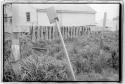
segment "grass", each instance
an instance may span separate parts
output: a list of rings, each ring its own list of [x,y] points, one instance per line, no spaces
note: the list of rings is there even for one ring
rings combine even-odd
[[[6,81],[69,81],[73,80],[71,74],[66,57],[65,53],[63,49],[63,45],[61,43],[60,39],[55,40],[51,41],[47,41],[43,40],[35,42],[35,43],[31,41],[30,36],[26,35],[25,37],[25,35],[21,37],[20,38],[21,57],[19,61],[15,63],[13,62],[13,58],[11,50],[11,40],[9,36],[11,35],[7,34],[5,35],[4,48],[4,69],[3,80]],[[96,34],[92,33],[86,35],[86,34],[81,37],[77,38],[72,38],[64,39],[69,56],[72,63],[73,68],[77,81],[118,81],[119,79],[119,50],[118,41],[119,41],[117,32],[105,32],[104,35],[103,42],[103,46],[100,47],[100,42],[101,42],[100,38],[101,34],[100,33]],[[40,50],[36,48],[38,48],[43,48]]]

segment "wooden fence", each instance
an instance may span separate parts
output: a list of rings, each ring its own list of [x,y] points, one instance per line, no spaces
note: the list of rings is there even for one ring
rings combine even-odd
[[[44,40],[52,40],[60,38],[59,35],[59,33],[56,27],[52,26],[31,26],[30,29],[30,34],[33,41]],[[77,37],[81,36],[85,34],[91,33],[91,28],[88,26],[62,26],[61,28],[61,32],[64,39],[70,38]]]

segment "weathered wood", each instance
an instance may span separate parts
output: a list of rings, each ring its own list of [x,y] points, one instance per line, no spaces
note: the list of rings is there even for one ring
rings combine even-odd
[[[37,27],[37,41],[39,41],[39,27]]]
[[[41,25],[39,28],[40,39],[41,41]]]
[[[83,25],[82,28],[81,37],[83,34]]]
[[[45,25],[43,28],[43,38],[45,41]]]
[[[14,60],[15,62],[19,60],[20,58],[20,52],[19,39],[19,33],[17,32],[13,32],[12,35],[12,46],[11,44],[12,52],[13,57],[14,55]]]
[[[47,29],[48,27],[48,40],[50,40],[50,27],[48,25]]]
[[[32,40],[34,43],[35,41],[35,28],[33,28]]]
[[[64,40],[65,38],[65,29],[66,31],[65,27],[63,27],[64,31]]]
[[[59,32],[58,32],[56,27],[50,26],[34,26],[30,27],[30,33],[32,41],[47,40],[59,39],[60,37],[59,36]],[[64,39],[70,38],[77,37],[84,35],[85,33],[89,34],[91,31],[91,30],[90,26],[63,26],[59,29],[61,29],[61,33]]]
[[[40,26],[41,32],[41,39],[43,40],[44,39],[43,32],[43,28],[44,27]]]
[[[68,27],[66,25],[66,40],[68,36]]]
[[[46,26],[46,40],[48,40],[48,26]]]
[[[51,38],[53,41],[53,27],[52,25],[51,32]]]
[[[73,25],[73,31],[72,34],[73,32],[73,37],[75,37],[75,27]]]
[[[20,59],[20,46],[15,44],[14,44],[10,47],[12,47],[12,53],[14,57],[14,60],[17,61]]]

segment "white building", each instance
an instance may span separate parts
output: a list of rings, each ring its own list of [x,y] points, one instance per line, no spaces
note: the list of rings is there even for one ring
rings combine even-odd
[[[25,30],[24,25],[27,26],[32,25],[36,25],[47,26],[52,25],[54,24],[50,24],[49,21],[48,17],[46,13],[46,8],[50,7],[50,5],[52,6],[51,4],[47,5],[49,4],[12,4],[12,17],[13,31],[21,31],[21,30],[25,31],[23,30],[28,31],[26,30]],[[95,10],[94,10],[90,7],[84,4],[54,4],[56,10],[59,17],[60,23],[61,25],[66,26],[80,26],[91,25],[95,25],[95,14],[96,14]]]

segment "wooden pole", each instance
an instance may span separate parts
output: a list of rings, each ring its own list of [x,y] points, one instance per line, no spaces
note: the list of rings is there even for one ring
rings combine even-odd
[[[105,11],[103,19],[103,25],[101,37],[100,44],[100,49],[101,47],[100,51],[100,54],[102,54],[103,50],[102,52],[103,44],[104,33],[104,29],[106,25],[106,21],[107,13]]]
[[[60,38],[61,36],[61,42],[62,40],[64,50],[66,54],[66,56],[68,60],[69,66],[71,70],[71,72],[73,76],[74,82],[76,79],[74,73],[73,68],[71,64],[70,59],[68,55],[68,54],[64,41],[61,33],[60,26],[57,20],[56,19],[56,24],[59,32]]]

